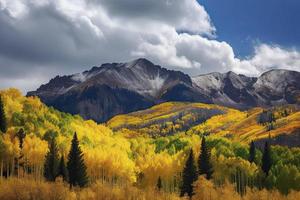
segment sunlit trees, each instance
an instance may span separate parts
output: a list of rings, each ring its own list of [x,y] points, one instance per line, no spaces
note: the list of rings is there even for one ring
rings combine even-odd
[[[210,153],[208,148],[206,144],[205,137],[203,137],[202,140],[201,145],[201,149],[198,161],[199,173],[199,175],[205,175],[206,178],[209,179],[211,178],[213,172],[213,168],[210,159]]]
[[[203,164],[209,164],[214,169],[210,181],[205,178],[206,173],[202,174],[199,188],[194,191],[200,199],[214,199],[215,195],[207,196],[208,191],[226,195],[234,194],[235,198],[242,193],[244,199],[252,198],[255,193],[264,194],[269,194],[268,191],[262,190],[265,182],[269,188],[285,194],[294,194],[294,190],[299,192],[300,148],[291,148],[279,146],[272,146],[272,152],[266,155],[272,155],[272,164],[267,177],[262,169],[262,152],[246,144],[253,139],[257,140],[257,145],[265,132],[265,126],[257,124],[256,119],[262,109],[244,112],[231,109],[226,109],[225,115],[217,115],[198,125],[197,129],[179,132],[178,130],[189,128],[185,122],[192,123],[197,120],[197,116],[189,113],[180,114],[171,110],[178,105],[173,105],[166,114],[157,117],[162,124],[154,124],[138,129],[120,129],[114,132],[104,124],[97,124],[91,120],[85,121],[81,117],[59,112],[42,104],[37,97],[24,97],[16,90],[0,91],[3,98],[8,128],[5,134],[0,134],[0,162],[1,174],[12,179],[19,178],[21,182],[28,178],[36,181],[45,187],[54,184],[59,188],[67,185],[58,180],[54,183],[44,183],[43,172],[48,169],[44,166],[45,156],[49,150],[48,142],[55,138],[60,158],[57,175],[67,182],[68,167],[66,167],[68,153],[70,152],[71,140],[75,131],[80,141],[81,156],[73,156],[84,161],[89,184],[87,188],[71,190],[70,195],[86,191],[76,197],[81,199],[85,196],[97,194],[98,187],[104,188],[108,191],[118,191],[123,194],[123,190],[138,191],[134,199],[149,193],[150,198],[156,198],[161,194],[178,195],[184,187],[180,187],[187,177],[193,177],[189,174],[192,170],[181,173],[184,168],[196,169],[195,165],[187,165],[189,155],[185,155],[191,147],[200,167],[199,160],[207,160]],[[290,113],[287,120],[282,122],[275,112],[276,124],[276,132],[283,123],[289,123],[293,130],[298,127],[297,123],[300,118],[300,113]],[[23,164],[20,170],[20,177],[16,172],[17,161]],[[236,130],[246,133],[247,137],[242,137],[243,141],[239,141],[240,134]],[[154,138],[140,132],[144,129],[144,133],[157,133]],[[156,112],[149,112],[150,121]],[[204,140],[200,143],[202,135],[207,135]],[[269,192],[281,197],[279,193]],[[186,196],[192,194],[185,191]],[[130,125],[135,126],[134,120]],[[161,133],[165,137],[158,137]],[[270,135],[275,135],[273,130]],[[293,119],[293,125],[289,120]],[[138,123],[144,124],[144,120]],[[169,136],[171,132],[176,134]],[[188,189],[194,189],[189,185]],[[168,121],[169,116],[173,119]],[[183,105],[188,108],[188,104]]]
[[[68,168],[69,177],[69,181],[70,187],[74,186],[78,186],[83,187],[87,185],[88,181],[88,179],[86,171],[86,166],[84,162],[83,155],[83,154],[79,146],[79,142],[77,136],[77,134],[75,133],[72,140],[71,147],[68,157],[67,170]]]
[[[42,140],[36,136],[34,135],[27,135],[24,140],[23,152],[24,154],[24,169],[26,174],[32,174],[35,179],[40,180],[42,179],[43,175],[43,169],[45,157],[46,153],[47,155],[48,148],[48,144],[47,142]]]
[[[58,175],[58,170],[59,162],[58,151],[56,143],[54,138],[53,137],[50,143],[49,150],[47,154],[45,159],[44,170],[44,177],[45,177],[47,181],[55,181],[55,180]]]
[[[190,152],[184,167],[182,174],[182,183],[181,187],[180,196],[183,196],[187,194],[190,198],[194,195],[193,188],[193,184],[197,179],[197,171],[196,166],[194,162],[194,159],[193,150],[190,150]]]
[[[7,131],[7,125],[6,116],[4,108],[4,105],[1,94],[0,97],[0,130],[3,134],[4,133]]]

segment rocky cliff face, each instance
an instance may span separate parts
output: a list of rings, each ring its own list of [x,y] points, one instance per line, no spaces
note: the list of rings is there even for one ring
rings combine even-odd
[[[263,74],[259,78],[248,77],[231,72],[225,73],[212,73],[198,76],[192,78],[182,72],[169,70],[156,65],[145,59],[138,59],[127,63],[108,63],[84,72],[67,76],[58,76],[50,80],[47,84],[43,85],[35,91],[28,92],[27,96],[38,96],[46,104],[54,107],[60,110],[74,114],[79,114],[86,119],[92,119],[98,122],[103,122],[118,114],[125,113],[147,108],[155,104],[167,101],[183,101],[213,103],[237,108],[244,109],[256,106],[268,106],[280,104],[294,103],[299,103],[300,91],[300,72],[281,70],[272,70]]]
[[[43,102],[60,110],[74,114],[79,114],[86,119],[92,119],[98,122],[103,122],[116,115],[122,113],[126,113],[146,108],[163,101],[174,100],[183,100],[182,95],[173,94],[177,87],[184,87],[179,90],[188,94],[192,88],[192,82],[190,77],[182,72],[169,70],[156,65],[145,59],[138,59],[128,63],[116,63],[104,64],[99,67],[94,67],[90,70],[85,72],[67,76],[57,76],[48,83],[44,85],[32,92],[28,92],[28,96],[39,96]],[[189,94],[183,99],[189,101],[194,99]]]
[[[198,91],[198,92],[206,95],[212,98],[213,103],[243,109],[258,106],[269,106],[285,104],[294,104],[299,103],[300,91],[300,73],[295,71],[281,70],[272,70],[262,74],[259,78],[247,77],[243,75],[238,75],[233,72],[229,72],[224,74],[218,73],[214,73],[192,77],[193,85]]]

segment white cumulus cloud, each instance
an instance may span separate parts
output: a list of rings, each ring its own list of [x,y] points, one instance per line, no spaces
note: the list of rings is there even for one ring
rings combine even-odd
[[[84,71],[92,66],[107,62],[122,62],[141,57],[145,57],[158,64],[171,69],[179,69],[193,75],[215,71],[225,72],[231,70],[240,73],[256,75],[271,68],[282,68],[299,70],[299,52],[294,49],[284,49],[279,46],[263,44],[257,46],[253,55],[244,60],[236,58],[232,47],[224,41],[218,41],[216,35],[216,29],[210,19],[209,15],[202,6],[195,0],[71,0],[0,0],[0,77],[1,87],[19,87],[24,91],[35,89],[42,83],[56,74],[69,74]],[[34,80],[29,77],[41,77]]]

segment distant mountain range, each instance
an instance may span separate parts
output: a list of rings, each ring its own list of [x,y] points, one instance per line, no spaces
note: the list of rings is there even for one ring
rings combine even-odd
[[[40,86],[36,91],[28,92],[27,96],[38,96],[47,105],[72,114],[79,114],[86,119],[92,119],[98,122],[103,122],[118,114],[128,113],[134,111],[147,108],[160,103],[170,101],[181,101],[211,103],[241,109],[245,109],[258,106],[269,106],[285,104],[299,104],[300,100],[300,73],[296,71],[280,70],[272,70],[264,73],[259,77],[249,77],[232,72],[224,73],[212,73],[191,77],[179,71],[175,71],[166,69],[154,64],[148,60],[142,58],[126,63],[107,63],[82,73],[65,76],[57,76],[49,81],[49,83]]]

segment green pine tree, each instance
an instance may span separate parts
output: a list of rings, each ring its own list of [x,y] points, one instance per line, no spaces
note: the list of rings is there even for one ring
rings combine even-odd
[[[79,146],[79,142],[77,136],[76,132],[72,140],[71,149],[68,156],[68,161],[67,166],[69,177],[69,181],[70,187],[74,186],[78,186],[83,187],[87,185],[88,181],[88,179],[86,171],[86,166],[84,162],[83,155],[83,154]]]
[[[266,142],[264,148],[264,150],[262,160],[262,169],[264,173],[268,176],[270,170],[272,165],[271,153],[270,146],[268,142]]]
[[[58,169],[58,176],[61,176],[63,179],[63,181],[68,181],[68,173],[65,163],[64,156],[61,156],[61,157]]]
[[[250,145],[249,154],[249,162],[251,162],[251,163],[255,161],[255,157],[256,155],[255,148],[256,150],[254,142],[252,141]]]
[[[213,168],[210,159],[210,153],[206,144],[206,141],[204,136],[202,139],[200,155],[199,156],[198,163],[199,171],[199,175],[205,175],[207,179],[210,179],[212,175],[213,171]]]
[[[180,196],[183,196],[187,194],[190,198],[194,195],[193,188],[193,184],[197,179],[197,171],[196,166],[194,162],[194,158],[193,151],[191,150],[188,158],[185,164],[185,166],[183,170],[182,181]]]
[[[49,151],[46,156],[46,158],[44,166],[44,177],[45,177],[47,181],[55,181],[56,178],[58,174],[58,163],[59,165],[58,149],[55,140],[56,139],[52,139],[50,144]]]
[[[162,187],[162,181],[160,175],[157,182],[157,185],[156,186],[158,191],[161,191]]]
[[[7,129],[7,124],[6,117],[4,109],[4,104],[2,100],[2,98],[0,95],[0,130],[2,133],[6,133]]]

